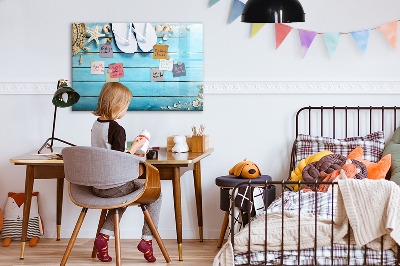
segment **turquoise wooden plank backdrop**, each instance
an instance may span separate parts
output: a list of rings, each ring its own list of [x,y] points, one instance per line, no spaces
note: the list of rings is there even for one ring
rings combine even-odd
[[[150,110],[154,111],[161,110],[190,111],[194,110],[203,111],[203,25],[196,23],[151,23],[154,28],[158,25],[162,28],[172,26],[173,31],[165,30],[164,32],[156,31],[158,39],[156,44],[168,45],[168,55],[174,59],[174,63],[180,62],[185,63],[186,71],[186,76],[174,78],[171,71],[164,71],[164,82],[151,82],[150,70],[159,67],[159,59],[153,59],[153,49],[149,52],[138,51],[133,54],[124,53],[116,46],[112,32],[108,34],[101,32],[107,36],[99,38],[99,44],[107,43],[107,38],[112,38],[113,58],[104,58],[99,55],[100,46],[94,41],[85,44],[86,50],[82,50],[72,57],[72,86],[81,96],[79,102],[72,107],[73,111],[91,111],[96,109],[98,96],[106,79],[106,75],[90,75],[90,61],[104,61],[107,70],[109,64],[118,63],[123,63],[124,71],[124,77],[120,77],[120,82],[129,88],[132,92],[134,97],[128,109],[129,111]],[[85,23],[86,29],[90,29],[96,26],[103,26],[107,23]],[[164,35],[169,35],[164,40]],[[90,37],[88,33],[86,40]]]

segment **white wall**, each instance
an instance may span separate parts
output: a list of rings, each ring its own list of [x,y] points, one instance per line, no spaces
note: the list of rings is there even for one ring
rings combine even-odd
[[[362,57],[350,35],[343,36],[334,59],[330,60],[321,36],[317,37],[305,59],[301,59],[297,30],[291,33],[278,51],[274,50],[275,43],[273,25],[266,25],[255,38],[250,39],[251,26],[237,21],[231,25],[227,24],[231,0],[222,0],[211,9],[207,9],[208,1],[188,0],[104,1],[56,1],[0,0],[0,31],[3,37],[0,43],[0,83],[39,82],[55,82],[60,78],[71,78],[70,35],[71,22],[106,22],[143,21],[204,22],[204,77],[205,81],[388,81],[399,81],[399,53],[392,50],[379,31],[372,31],[367,55]],[[206,238],[218,238],[223,215],[219,208],[219,192],[214,182],[215,177],[226,174],[235,163],[246,157],[259,165],[263,174],[270,174],[276,181],[284,178],[288,170],[290,147],[294,137],[294,114],[301,106],[316,105],[398,105],[399,95],[345,95],[289,94],[226,95],[206,94],[204,112],[129,112],[121,121],[128,134],[128,138],[133,138],[144,127],[153,133],[153,146],[165,146],[167,136],[178,133],[189,134],[191,125],[205,123],[215,152],[202,163],[204,229]],[[51,132],[52,114],[51,95],[0,95],[0,207],[4,207],[7,191],[23,192],[25,172],[24,166],[14,166],[8,162],[9,158],[38,148]],[[347,31],[373,27],[398,19],[399,2],[386,0],[378,3],[372,0],[330,1],[302,0],[308,22],[292,26],[321,32],[334,31]],[[89,145],[91,124],[95,118],[90,112],[75,112],[59,109],[56,136],[79,145]],[[56,180],[40,180],[35,182],[34,190],[40,192],[40,209],[46,228],[46,237],[55,237]],[[192,177],[188,172],[182,178],[183,238],[197,238],[197,222]],[[163,180],[162,187],[164,198],[159,228],[163,238],[175,238],[175,222],[172,214],[173,206],[171,182]],[[139,208],[130,208],[121,223],[123,238],[139,238],[142,220]],[[71,203],[65,189],[62,237],[70,237],[80,209]],[[99,212],[90,211],[81,230],[80,237],[92,237],[96,228]]]

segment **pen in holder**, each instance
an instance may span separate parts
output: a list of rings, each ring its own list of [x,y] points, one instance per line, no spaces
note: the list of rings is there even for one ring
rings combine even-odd
[[[191,139],[191,151],[194,152],[204,152],[208,150],[209,148],[209,135],[202,135],[200,136],[192,136]]]

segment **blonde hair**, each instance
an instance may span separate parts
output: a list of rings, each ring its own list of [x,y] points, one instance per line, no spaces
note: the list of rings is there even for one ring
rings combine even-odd
[[[116,120],[119,114],[125,106],[129,104],[133,96],[131,91],[127,87],[122,84],[118,82],[106,82],[103,86],[99,96],[97,107],[96,111],[92,113],[97,116],[102,116],[110,120]]]

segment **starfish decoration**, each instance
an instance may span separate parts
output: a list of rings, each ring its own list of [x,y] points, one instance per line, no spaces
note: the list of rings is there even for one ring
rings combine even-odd
[[[87,30],[87,33],[91,35],[89,39],[87,40],[87,44],[89,44],[94,39],[99,46],[99,42],[98,38],[100,37],[104,37],[106,35],[104,34],[99,33],[99,29],[98,26],[95,26],[95,27],[89,30]]]

